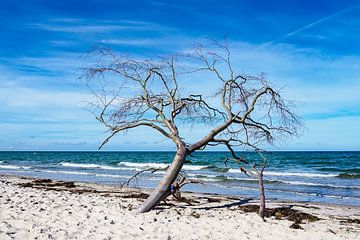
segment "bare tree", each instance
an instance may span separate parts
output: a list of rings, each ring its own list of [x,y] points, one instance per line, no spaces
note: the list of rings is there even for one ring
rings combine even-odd
[[[97,98],[91,104],[98,120],[111,132],[100,147],[107,143],[116,133],[143,126],[152,128],[165,137],[173,141],[177,150],[173,160],[160,182],[140,208],[139,212],[146,212],[152,209],[161,201],[170,195],[171,185],[176,179],[187,157],[196,151],[204,149],[209,146],[224,145],[230,152],[232,157],[238,161],[243,161],[236,153],[236,149],[243,148],[259,149],[259,145],[266,143],[272,143],[276,140],[285,138],[297,133],[298,117],[291,111],[291,103],[284,100],[277,89],[272,86],[266,79],[264,73],[255,76],[236,73],[231,60],[231,53],[227,43],[207,41],[203,44],[198,42],[192,50],[177,55],[150,60],[139,60],[133,57],[118,56],[106,47],[99,47],[90,52],[92,56],[99,61],[92,66],[85,68],[84,75],[88,81],[91,90]],[[221,86],[213,96],[205,96],[192,89],[190,94],[185,94],[181,86],[183,79],[198,77],[199,73],[212,79]],[[211,130],[194,143],[188,143],[181,134],[178,126],[190,122],[194,125],[201,124],[206,124]]]
[[[267,165],[268,157],[265,157],[264,153],[259,149],[255,149],[255,150],[261,158],[262,162],[259,164],[255,162],[252,164],[251,168],[249,168],[242,166],[240,167],[241,171],[245,173],[248,176],[254,178],[258,180],[259,198],[260,202],[259,209],[259,215],[265,222],[265,214],[266,208],[265,197],[265,193],[263,179],[263,175],[266,165]],[[257,165],[260,165],[260,169],[257,169]]]

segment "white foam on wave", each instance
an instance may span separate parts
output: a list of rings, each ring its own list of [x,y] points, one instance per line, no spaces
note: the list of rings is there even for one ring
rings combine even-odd
[[[131,168],[115,167],[103,165],[93,164],[74,163],[62,162],[61,162],[60,165],[64,167],[68,167],[83,168],[98,168],[106,170],[141,170],[137,168]]]
[[[273,176],[292,176],[307,177],[311,178],[312,177],[318,177],[327,178],[339,176],[336,174],[326,174],[316,173],[292,172],[278,172],[266,171],[265,170],[264,175]]]
[[[61,171],[45,170],[38,170],[36,171],[49,173],[62,174],[78,175],[92,175],[92,173],[81,172],[71,171]]]
[[[62,171],[44,170],[39,170],[42,172],[50,173],[61,174],[78,175],[89,175],[97,177],[103,177],[120,178],[128,178],[132,176],[123,175],[109,174],[103,174],[91,173],[85,172],[67,171]]]
[[[187,165],[185,164],[182,169],[186,170],[195,171],[203,169],[208,167],[209,166],[195,165]]]
[[[257,181],[256,179],[248,178],[244,178],[234,177],[223,175],[219,176],[219,175],[199,174],[195,174],[189,173],[188,176],[192,178],[205,180],[208,181],[219,181],[219,182],[223,181],[222,176],[225,177],[226,177],[227,180],[247,181],[252,181],[250,182]]]
[[[347,188],[360,189],[360,187],[359,186],[355,186],[349,185],[351,186],[336,185],[328,184],[314,183],[310,182],[296,181],[285,181],[279,180],[279,182],[292,185],[296,185],[313,186],[323,187],[334,188]]]
[[[7,165],[0,165],[0,168],[5,169],[29,169],[32,167],[28,166],[21,166]]]
[[[218,180],[214,178],[207,178],[197,177],[193,177],[190,179],[194,179],[202,181],[205,183],[208,182],[218,182]]]
[[[101,166],[102,165],[92,164],[87,164],[75,163],[61,162],[60,165],[66,167],[71,167],[86,168],[100,168]]]
[[[328,198],[343,199],[352,200],[358,202],[360,199],[360,198],[356,197],[347,196],[331,195],[325,195],[327,194],[323,195],[323,197]]]
[[[95,174],[96,177],[102,177],[117,178],[123,178],[128,179],[132,176],[123,175],[109,174]]]
[[[319,177],[326,178],[339,176],[336,174],[324,174],[316,173],[292,172],[280,172],[266,171],[265,170],[264,175],[271,176],[292,176],[307,177],[311,178],[312,177]],[[244,173],[239,169],[229,169],[228,173]]]
[[[227,186],[217,183],[213,185],[223,188],[227,188],[238,189],[243,189],[252,191],[256,191],[257,193],[258,189],[259,188],[255,188],[243,186]]]
[[[120,162],[117,164],[121,166],[134,167],[144,169],[149,168],[160,169],[164,169],[168,167],[169,165],[170,164],[162,163],[142,163],[124,162]],[[185,170],[195,171],[200,170],[207,167],[209,166],[195,165],[191,165],[185,164],[182,169]]]
[[[215,179],[216,175],[199,174],[194,174],[188,173],[190,174],[186,174],[190,177],[192,178],[190,179],[196,179],[200,180],[209,181],[215,182],[219,180]]]
[[[169,164],[161,163],[141,163],[125,162],[119,162],[118,165],[123,166],[131,167],[144,168],[151,168],[160,169],[165,168],[169,166]]]
[[[246,181],[251,181],[252,182],[257,181],[257,179],[251,178],[247,177],[249,178],[244,178],[230,177],[227,176],[227,179],[230,180]]]
[[[214,178],[218,175],[203,174],[200,174],[190,173],[186,175],[193,177],[198,176],[203,176],[207,178]]]

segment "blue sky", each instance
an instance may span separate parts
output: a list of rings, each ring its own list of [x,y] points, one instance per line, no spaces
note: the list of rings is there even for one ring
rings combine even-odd
[[[105,136],[104,129],[82,106],[81,101],[90,98],[87,89],[79,79],[79,69],[84,62],[82,55],[96,43],[106,43],[118,52],[145,57],[150,57],[187,48],[196,40],[206,37],[222,40],[225,36],[231,41],[235,60],[239,66],[239,70],[247,73],[266,72],[270,80],[283,87],[285,96],[296,101],[298,114],[303,118],[307,129],[300,138],[280,144],[273,148],[279,150],[360,150],[360,1],[211,1],[183,1],[108,1],[75,0],[69,1],[46,1],[26,0],[12,1],[2,0],[0,11],[0,150],[95,150]],[[138,129],[115,137],[105,150],[172,150],[172,144],[151,131]],[[184,129],[184,134],[193,139],[202,134],[206,129]]]

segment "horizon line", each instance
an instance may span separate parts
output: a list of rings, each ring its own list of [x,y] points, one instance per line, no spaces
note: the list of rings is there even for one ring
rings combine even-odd
[[[0,150],[0,152],[100,152],[98,153],[103,152],[103,153],[110,152],[176,152],[176,150]],[[266,150],[263,152],[360,152],[360,150]],[[195,151],[198,152],[230,152],[226,150],[203,150],[201,151]],[[234,151],[237,152],[253,152],[256,150],[237,150],[239,151]]]

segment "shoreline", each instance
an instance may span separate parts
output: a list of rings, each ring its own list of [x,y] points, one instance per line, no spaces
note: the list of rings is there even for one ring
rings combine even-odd
[[[300,220],[299,229],[290,228],[296,221],[278,213],[267,218],[263,223],[256,212],[251,212],[251,206],[257,205],[257,200],[222,195],[184,192],[182,194],[189,202],[177,202],[170,197],[166,205],[162,204],[154,210],[144,214],[137,213],[137,209],[149,192],[148,189],[120,188],[115,186],[91,183],[52,181],[37,180],[36,178],[21,177],[13,175],[0,175],[1,194],[0,201],[0,239],[72,239],[76,238],[103,239],[355,239],[360,237],[360,207],[329,204],[309,203],[282,201],[267,201],[267,207],[273,209],[291,209],[297,213],[314,216],[319,219],[312,222],[311,218]]]
[[[264,173],[267,199],[275,200],[327,203],[354,206],[360,206],[360,175],[357,170],[356,163],[360,157],[359,153],[344,153],[340,154],[320,153],[274,153],[271,163]],[[169,164],[168,160],[174,156],[170,153],[98,153],[52,153],[38,152],[37,154],[16,152],[1,155],[0,174],[11,174],[63,180],[115,184],[125,181],[138,172],[148,168],[163,168]],[[184,165],[183,170],[188,179],[206,182],[206,185],[187,185],[183,190],[194,192],[202,192],[222,194],[233,196],[244,196],[258,198],[258,187],[256,179],[250,178],[240,171],[239,166],[231,163],[225,165],[222,159],[225,155],[221,153],[200,153],[190,160],[193,161]],[[135,181],[130,186],[149,188],[154,188],[157,184],[161,177],[161,172],[154,173],[145,172]],[[253,157],[253,153],[248,153],[243,156],[249,159]],[[333,165],[332,160],[339,159],[339,164]]]
[[[92,150],[88,149],[90,150],[0,150],[0,152],[36,152],[34,153],[41,152],[96,152],[102,153],[107,152],[172,152],[170,153],[176,152],[176,149],[172,150],[135,150],[137,149],[131,150]],[[360,150],[270,150],[266,152],[318,152],[360,152]],[[216,152],[229,152],[226,150],[204,150],[201,152],[211,152],[209,153]],[[237,151],[240,152],[253,152],[251,151]]]
[[[272,198],[268,197],[270,198],[266,198],[266,202],[279,203],[279,204],[283,203],[285,204],[289,203],[298,204],[309,204],[318,205],[331,206],[348,207],[352,207],[359,208],[360,212],[360,205],[345,204],[337,203],[329,203],[313,201],[302,201],[300,200],[296,201],[288,200],[284,200],[276,198]],[[240,195],[224,193],[216,193],[197,191],[181,191],[182,193],[191,194],[220,196],[224,197],[235,198],[251,198],[253,202],[258,202],[258,198],[256,196],[255,198],[244,195]],[[85,181],[64,180],[60,178],[52,178],[52,180],[57,181],[68,181],[75,182],[80,184],[95,185],[107,187],[112,187],[117,188],[121,187],[121,183],[101,183],[97,182]],[[32,179],[46,179],[43,177],[35,177],[27,175],[16,174],[12,174],[0,173],[0,177],[3,176],[8,176],[17,178]],[[151,187],[125,187],[128,189],[134,189],[149,192],[154,189]],[[266,187],[265,190],[265,197],[267,197],[266,194]]]

